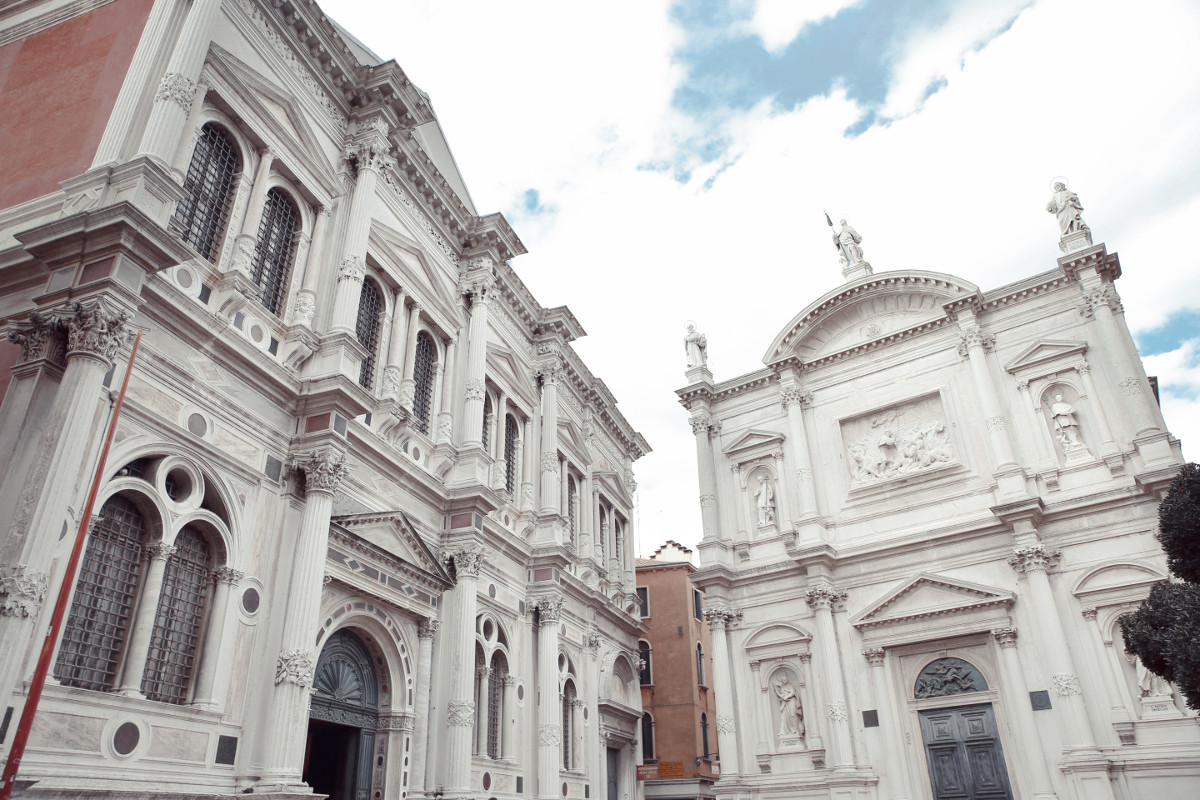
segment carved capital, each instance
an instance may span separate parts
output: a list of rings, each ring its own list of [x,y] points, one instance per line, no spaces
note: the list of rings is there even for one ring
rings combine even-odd
[[[978,348],[989,351],[994,346],[995,338],[992,334],[985,332],[977,325],[972,325],[962,329],[958,348],[958,352],[961,357],[967,357],[971,349]]]
[[[302,688],[306,688],[311,684],[315,663],[313,652],[297,649],[290,649],[279,654],[275,679],[275,685],[279,685],[285,682],[293,684]]]
[[[544,627],[556,623],[560,620],[563,604],[563,598],[560,596],[547,596],[539,599],[534,603],[534,607],[537,613],[537,619],[539,627]]]
[[[355,254],[351,254],[343,258],[339,266],[337,282],[347,281],[361,286],[364,279],[366,271],[366,265],[363,257]]]
[[[68,357],[74,353],[87,353],[99,356],[110,363],[114,360],[121,347],[129,337],[130,331],[126,326],[130,316],[124,312],[112,314],[104,310],[98,302],[87,304],[76,302],[71,307],[73,315],[68,321]]]
[[[31,570],[24,563],[5,570],[6,574],[0,580],[0,616],[28,618],[36,617],[48,587],[48,575]]]
[[[883,648],[868,648],[861,650],[862,654],[870,666],[882,666],[884,663],[886,652]]]
[[[154,102],[169,101],[176,103],[185,113],[190,110],[196,93],[196,84],[181,73],[168,72],[164,76],[154,97]]]
[[[18,362],[22,364],[41,359],[45,359],[61,366],[65,364],[66,326],[63,321],[55,317],[35,311],[29,314],[27,327],[13,329],[8,332],[8,339],[22,347]]]
[[[1074,369],[1081,375],[1085,375],[1090,373],[1090,364],[1085,360],[1081,360],[1074,365]]]
[[[806,603],[814,610],[828,610],[845,602],[847,592],[826,587],[818,587],[807,591],[805,595]]]
[[[540,465],[542,472],[549,472],[556,476],[560,475],[560,462],[557,452],[546,451],[541,453],[540,460]]]
[[[489,304],[492,297],[496,281],[490,271],[491,259],[486,259],[489,265],[488,272],[472,275],[461,280],[459,284],[459,292],[464,296],[470,297],[472,306],[485,306]]]
[[[780,394],[780,402],[785,408],[793,406],[806,407],[811,405],[813,400],[813,396],[811,392],[805,392],[797,385],[793,383],[781,385]]]
[[[739,615],[730,607],[719,607],[705,608],[702,615],[712,631],[724,629],[731,626]]]
[[[213,570],[213,578],[216,583],[228,584],[231,588],[236,587],[245,576],[245,573],[227,566],[221,566]]]
[[[436,637],[441,624],[440,620],[429,618],[423,618],[418,623],[418,639],[432,639]]]
[[[467,700],[452,700],[448,702],[447,711],[447,721],[450,726],[457,727],[473,727],[475,719],[475,705],[473,701]]]
[[[812,657],[812,652],[802,652],[797,655],[798,660],[803,664],[807,664],[811,663]]]
[[[1004,648],[1015,648],[1017,644],[1018,632],[1016,628],[1012,627],[992,629],[991,633],[999,647]]]
[[[303,471],[306,479],[306,493],[321,492],[333,494],[349,471],[342,453],[329,449],[293,456],[290,466],[293,471]]]
[[[449,564],[453,565],[456,574],[459,578],[466,577],[478,578],[486,558],[485,552],[481,547],[474,546],[463,548],[443,555],[444,560]]]
[[[152,561],[158,560],[163,561],[168,559],[177,552],[177,546],[165,544],[161,541],[156,541],[147,546],[145,553],[148,559]]]
[[[1123,306],[1115,288],[1111,283],[1103,283],[1098,286],[1083,291],[1080,304],[1078,310],[1081,315],[1087,318],[1093,317],[1096,309],[1101,306],[1107,306],[1112,312],[1123,312]]]
[[[692,415],[689,421],[694,435],[698,436],[702,435],[707,435],[708,430],[711,423],[711,417],[703,413]]]
[[[1098,610],[1094,607],[1085,607],[1081,609],[1081,615],[1085,620],[1094,621],[1098,618]]]
[[[1049,549],[1040,544],[1015,549],[1013,555],[1009,557],[1008,562],[1015,570],[1022,573],[1032,571],[1045,571],[1057,565],[1061,554],[1059,550]]]

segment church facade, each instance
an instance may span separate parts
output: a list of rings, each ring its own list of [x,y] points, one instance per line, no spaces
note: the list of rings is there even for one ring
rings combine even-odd
[[[1179,443],[1169,434],[1123,317],[1116,286],[1122,264],[1103,244],[1093,244],[1075,195],[1059,184],[1048,208],[1059,220],[1063,256],[1027,278],[986,292],[957,276],[913,270],[875,273],[863,256],[862,237],[844,222],[835,237],[846,281],[806,306],[768,346],[762,370],[716,382],[706,364],[704,336],[689,330],[687,386],[678,392],[696,438],[703,534],[696,583],[705,590],[715,666],[721,762],[718,798],[1056,798],[1191,798],[1200,784],[1200,728],[1176,691],[1125,656],[1118,623],[1168,572],[1155,538],[1157,502],[1181,463]]]
[[[639,623],[632,548],[633,463],[650,448],[571,346],[585,331],[566,306],[543,307],[509,264],[525,247],[501,214],[476,211],[429,100],[396,63],[376,57],[308,0],[44,0],[0,9],[0,101],[11,121],[0,133],[0,317],[4,322],[0,463],[0,760],[11,750],[54,601],[62,588],[72,599],[18,776],[26,798],[322,793],[342,799],[466,798],[628,798],[636,795]],[[61,586],[113,406],[129,369],[128,388],[74,585]],[[133,331],[142,336],[130,369]]]

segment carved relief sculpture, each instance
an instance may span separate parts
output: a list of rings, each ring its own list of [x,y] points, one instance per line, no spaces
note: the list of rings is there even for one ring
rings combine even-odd
[[[860,486],[924,471],[954,461],[954,454],[939,402],[936,397],[930,397],[872,415],[843,423],[843,432],[848,442],[847,453],[853,486]]]

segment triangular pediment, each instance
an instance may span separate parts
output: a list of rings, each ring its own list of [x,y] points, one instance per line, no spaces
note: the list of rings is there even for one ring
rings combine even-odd
[[[1070,363],[1082,357],[1086,352],[1088,346],[1085,342],[1069,340],[1039,340],[1021,351],[1018,356],[1005,366],[1006,371],[1011,373],[1035,371],[1039,369],[1051,371],[1050,366],[1061,366],[1065,362]]]
[[[401,510],[386,512],[376,512],[334,516],[331,523],[428,574],[432,577],[449,585],[452,581],[442,565]]]
[[[926,573],[922,573],[912,578],[879,600],[855,617],[851,624],[860,629],[907,621],[918,618],[951,615],[991,606],[1011,606],[1015,597],[1008,591]]]
[[[783,433],[761,429],[751,429],[743,434],[731,444],[724,448],[723,452],[729,456],[735,456],[758,450],[768,450],[781,444],[786,439]]]
[[[433,292],[421,294],[418,299],[422,305],[428,307],[435,318],[454,319],[457,313],[455,307],[458,301],[457,280],[438,268],[426,256],[416,240],[376,219],[372,221],[369,241],[369,253],[401,287],[430,286]]]

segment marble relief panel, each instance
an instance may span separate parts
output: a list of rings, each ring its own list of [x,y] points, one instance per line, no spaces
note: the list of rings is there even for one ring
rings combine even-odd
[[[841,428],[851,480],[851,489],[925,472],[957,462],[941,397],[935,393],[841,421]]]

